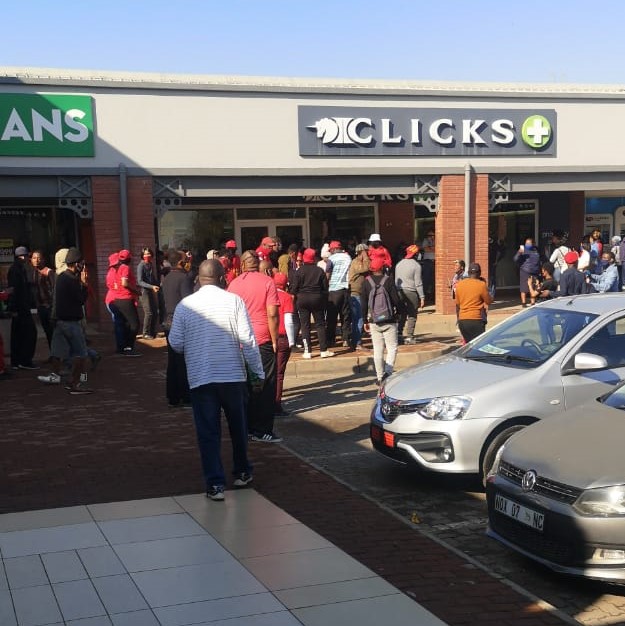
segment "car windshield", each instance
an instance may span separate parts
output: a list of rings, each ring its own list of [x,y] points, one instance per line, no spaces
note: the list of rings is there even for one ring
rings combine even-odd
[[[509,319],[480,336],[471,344],[459,349],[456,353],[460,357],[473,360],[499,362],[505,365],[527,367],[536,367],[548,359],[571,340],[585,327],[595,319],[597,315],[566,310],[537,307]]]

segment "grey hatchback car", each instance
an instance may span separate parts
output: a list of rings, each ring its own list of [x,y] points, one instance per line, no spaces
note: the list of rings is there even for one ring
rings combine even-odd
[[[622,450],[625,437],[625,382],[605,396],[530,427],[512,437],[499,452],[487,480],[487,495],[489,522],[487,533],[504,544],[556,571],[598,579],[625,582],[625,457]]]
[[[625,376],[625,294],[608,293],[557,298],[521,311],[454,352],[424,364],[408,368],[390,377],[380,389],[371,413],[370,434],[373,447],[387,457],[404,464],[414,464],[429,471],[453,473],[476,473],[486,477],[498,450],[511,435],[529,425],[608,392]]]

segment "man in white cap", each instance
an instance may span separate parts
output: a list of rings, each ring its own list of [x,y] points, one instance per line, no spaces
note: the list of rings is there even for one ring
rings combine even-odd
[[[15,250],[15,260],[9,269],[7,279],[11,293],[9,301],[9,310],[12,315],[10,342],[10,356],[13,369],[38,369],[33,360],[36,348],[37,334],[36,326],[31,312],[36,306],[34,298],[34,274],[32,266],[28,259],[28,249],[24,246],[18,246]]]

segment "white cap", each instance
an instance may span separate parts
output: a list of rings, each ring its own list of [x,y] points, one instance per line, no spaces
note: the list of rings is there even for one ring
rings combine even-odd
[[[28,254],[28,250],[25,246],[20,246],[15,249],[15,257],[24,256]]]
[[[375,233],[371,234],[368,241],[371,242],[381,242],[381,238],[379,234],[378,233]]]

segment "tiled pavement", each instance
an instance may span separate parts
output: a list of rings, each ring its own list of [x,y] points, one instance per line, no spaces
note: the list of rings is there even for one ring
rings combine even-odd
[[[420,613],[410,624],[439,623],[427,610],[448,624],[562,624],[561,617],[426,537],[416,529],[292,455],[281,445],[256,444],[250,449],[255,468],[255,489],[241,493],[228,491],[225,506],[195,495],[202,490],[195,438],[189,411],[168,409],[163,396],[165,353],[161,340],[139,346],[145,355],[139,360],[107,355],[89,382],[98,390],[91,396],[74,398],[59,388],[39,385],[35,372],[18,372],[13,380],[0,382],[0,512],[10,513],[0,519],[0,545],[8,579],[0,578],[0,598],[13,598],[25,613],[19,624],[64,623],[40,621],[35,607],[53,599],[57,610],[75,616],[82,611],[107,610],[109,618],[94,616],[74,623],[88,625],[183,624],[202,623],[197,616],[164,621],[164,606],[189,605],[180,611],[211,605],[210,623],[246,624],[344,624],[357,618],[359,624],[377,623],[402,624],[402,610]],[[201,595],[194,580],[225,581],[214,562],[229,563],[252,586],[236,591],[236,602]],[[259,595],[277,610],[250,609],[247,617],[232,617],[227,605],[243,610],[246,601]],[[266,515],[291,522],[255,525]],[[98,503],[145,500],[139,503],[107,505]],[[14,511],[52,510],[15,516]],[[205,549],[187,545],[200,541]],[[388,583],[404,592],[398,596]]]

